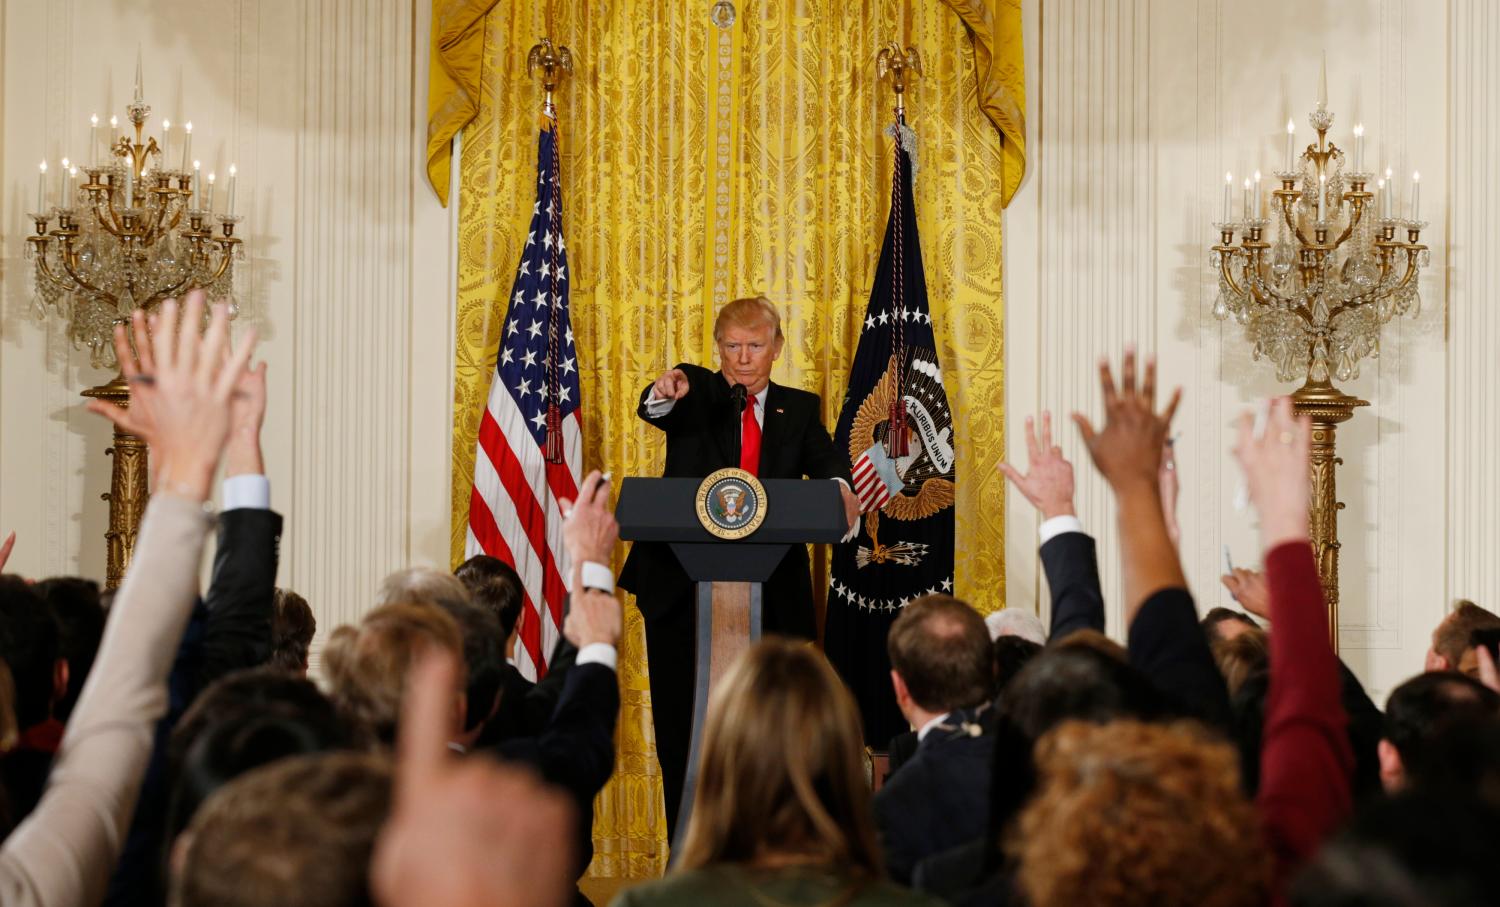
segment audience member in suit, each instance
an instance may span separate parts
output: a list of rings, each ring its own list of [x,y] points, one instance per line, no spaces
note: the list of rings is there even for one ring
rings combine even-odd
[[[703,904],[737,907],[840,905],[847,907],[904,907],[937,903],[885,881],[863,766],[863,741],[856,704],[828,662],[811,647],[793,640],[774,638],[761,641],[734,662],[720,682],[709,707],[693,809],[680,853],[666,878],[626,890],[616,897],[613,907],[696,907]]]
[[[510,565],[489,555],[475,555],[463,563],[454,573],[468,590],[472,600],[495,616],[504,648],[505,661],[500,670],[500,697],[497,709],[484,724],[476,746],[493,747],[511,739],[534,736],[540,733],[556,708],[569,669],[575,662],[577,650],[565,637],[560,639],[547,663],[548,671],[540,682],[533,682],[520,673],[514,662],[517,629],[522,611],[524,590],[520,577]]]
[[[1387,700],[1384,732],[1378,744],[1381,783],[1387,793],[1394,794],[1414,786],[1414,779],[1431,779],[1455,774],[1461,766],[1440,756],[1441,749],[1434,744],[1454,728],[1480,726],[1500,722],[1500,694],[1457,672],[1441,671],[1420,674],[1397,687]]]
[[[918,733],[918,751],[888,779],[874,799],[875,816],[888,869],[893,879],[907,884],[918,861],[981,835],[986,827],[993,736],[985,733],[980,720],[992,697],[993,658],[990,640],[983,619],[968,604],[946,595],[927,595],[910,602],[890,628],[887,643],[897,704]]]
[[[724,467],[745,467],[763,479],[837,479],[842,483],[846,514],[851,527],[859,515],[858,501],[850,490],[849,457],[836,449],[824,425],[819,395],[771,382],[770,374],[784,344],[779,313],[768,299],[759,297],[730,301],[719,313],[713,329],[721,363],[719,372],[686,363],[668,370],[641,392],[638,416],[667,435],[664,476],[702,478]],[[668,828],[675,831],[691,741],[694,667],[694,586],[666,542],[634,543],[620,574],[620,586],[634,593],[644,618],[655,742],[661,768]],[[763,589],[763,631],[811,640],[816,632],[807,547],[793,544]],[[731,387],[744,386],[747,403],[737,415],[731,403]]]
[[[41,796],[62,737],[63,724],[54,717],[54,707],[68,689],[68,663],[60,654],[58,626],[42,598],[31,585],[16,575],[0,576],[0,656],[10,668],[15,691],[15,716],[19,734],[16,745],[0,759],[0,776],[6,789],[11,821],[18,824],[31,813]]]

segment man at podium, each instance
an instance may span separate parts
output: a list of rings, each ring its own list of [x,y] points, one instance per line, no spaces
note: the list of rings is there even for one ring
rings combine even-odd
[[[779,315],[769,299],[755,297],[733,300],[718,313],[714,334],[721,364],[718,372],[687,363],[668,370],[642,391],[638,416],[668,435],[664,477],[700,478],[725,467],[738,466],[762,478],[840,480],[850,527],[859,515],[858,501],[850,490],[849,462],[837,450],[822,422],[819,395],[770,382],[770,372],[784,345]],[[691,740],[693,696],[695,616],[693,584],[665,542],[635,542],[619,577],[619,585],[635,594],[645,620],[649,676],[658,756],[661,766],[670,838],[676,823]],[[763,588],[763,632],[812,639],[816,631],[807,548],[794,544]]]

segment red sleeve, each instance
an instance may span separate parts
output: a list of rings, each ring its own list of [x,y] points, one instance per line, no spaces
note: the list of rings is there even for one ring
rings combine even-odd
[[[1271,672],[1261,756],[1261,779],[1257,803],[1274,857],[1278,892],[1351,812],[1351,783],[1353,756],[1341,702],[1339,664],[1330,644],[1326,609],[1310,544],[1301,542],[1280,545],[1266,555],[1272,626],[1270,637]]]

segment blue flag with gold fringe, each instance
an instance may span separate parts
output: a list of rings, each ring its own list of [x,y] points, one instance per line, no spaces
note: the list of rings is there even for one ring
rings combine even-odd
[[[886,645],[888,629],[907,602],[926,593],[953,593],[954,555],[955,446],[952,417],[943,383],[928,302],[913,196],[915,135],[901,116],[887,131],[895,141],[890,211],[875,277],[835,435],[835,445],[848,456],[862,514],[860,529],[851,541],[834,546],[825,637],[826,653],[860,703],[867,744],[880,748],[908,726],[895,704]]]

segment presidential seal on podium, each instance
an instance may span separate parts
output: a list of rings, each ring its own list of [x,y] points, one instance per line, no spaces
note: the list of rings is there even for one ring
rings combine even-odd
[[[720,539],[733,540],[744,538],[757,530],[764,520],[767,506],[765,489],[756,476],[742,469],[731,467],[718,470],[705,478],[699,488],[696,503],[699,520],[709,533]]]

